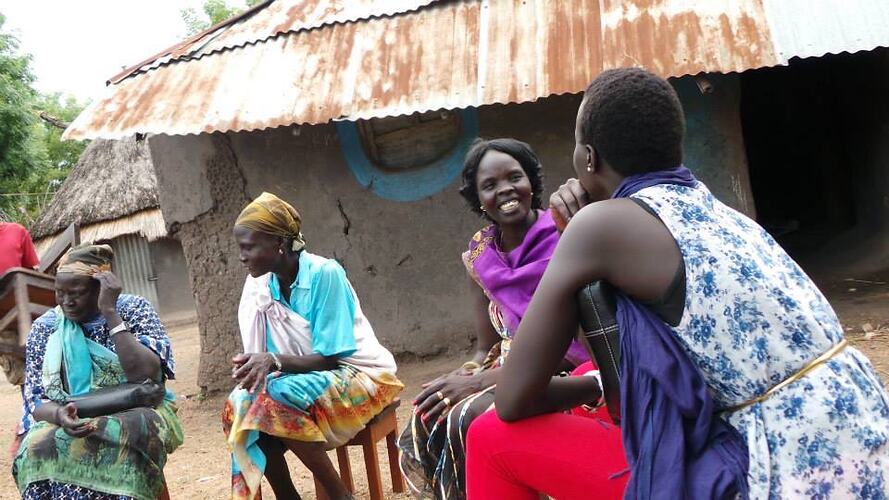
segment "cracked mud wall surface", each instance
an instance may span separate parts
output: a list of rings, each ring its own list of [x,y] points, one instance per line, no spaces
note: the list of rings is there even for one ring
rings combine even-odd
[[[381,342],[395,354],[408,353],[421,356],[471,348],[474,338],[469,283],[460,257],[472,235],[487,223],[471,212],[458,192],[459,178],[431,197],[412,202],[396,202],[381,198],[358,183],[343,158],[334,126],[287,127],[258,133],[231,135],[233,146],[247,181],[247,192],[252,197],[267,189],[293,203],[303,216],[303,232],[310,252],[341,261]],[[545,196],[571,175],[571,158],[573,151],[573,124],[579,98],[566,97],[523,106],[493,106],[480,109],[481,137],[514,137],[529,142],[541,158],[545,170],[547,190]]]
[[[230,358],[242,349],[237,322],[237,307],[245,275],[238,261],[237,247],[231,235],[231,227],[239,212],[248,201],[244,187],[245,183],[228,137],[221,134],[179,137],[156,136],[149,139],[158,179],[161,207],[171,234],[181,242],[195,299],[201,340],[201,352],[198,376],[198,385],[209,391],[228,390],[232,387]]]
[[[460,258],[469,238],[484,223],[469,212],[457,192],[457,182],[434,196],[414,202],[394,202],[379,197],[358,183],[343,158],[333,125],[278,129],[255,134],[232,135],[232,142],[247,180],[247,191],[251,197],[268,190],[292,203],[303,217],[302,230],[310,252],[339,261],[344,267],[366,314],[381,342],[395,353],[412,353],[420,356],[435,354],[451,348],[467,349],[471,344],[472,333],[466,291],[468,283]]]
[[[381,198],[358,183],[344,160],[333,125],[280,128],[254,132],[176,137],[157,136],[150,139],[161,190],[161,205],[165,218],[183,244],[198,307],[201,336],[200,384],[210,389],[230,389],[230,356],[241,348],[235,317],[245,273],[237,259],[237,248],[231,236],[231,225],[245,202],[266,190],[292,203],[301,212],[308,252],[340,260],[380,341],[394,353],[422,356],[471,348],[474,337],[468,279],[460,258],[471,236],[487,223],[472,213],[458,193],[459,179],[434,196],[412,202],[395,202]],[[479,109],[482,138],[513,137],[528,142],[538,154],[544,167],[546,191],[543,199],[574,173],[570,163],[574,147],[573,125],[580,96],[561,96],[530,104],[489,106]]]

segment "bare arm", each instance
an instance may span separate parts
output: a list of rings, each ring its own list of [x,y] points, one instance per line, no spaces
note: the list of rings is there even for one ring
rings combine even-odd
[[[461,368],[439,377],[422,385],[422,390],[413,401],[424,421],[439,418],[449,405],[457,402],[470,395],[496,384],[499,378],[500,368],[495,367],[475,373]],[[492,347],[502,339],[495,330],[490,320],[489,309],[490,301],[481,288],[470,276],[469,288],[473,303],[473,315],[476,333],[476,349],[472,360],[480,365],[484,362]]]
[[[163,382],[160,360],[157,354],[139,341],[128,330],[114,335],[112,339],[115,345],[115,350],[129,383],[143,383],[147,378],[159,383]],[[100,283],[100,290],[98,302],[100,312],[106,320],[108,328],[112,329],[124,322],[116,309],[117,299],[122,289],[122,284],[118,277],[110,272],[97,273],[95,277]]]
[[[266,352],[244,353],[232,357],[233,369],[232,376],[242,387],[246,388],[252,393],[263,388],[268,374],[277,370],[275,363],[275,356],[281,362],[281,372],[298,374],[314,371],[325,371],[335,369],[338,365],[338,356],[323,356],[318,354],[298,355],[273,354]]]
[[[489,312],[490,299],[485,294],[482,288],[472,277],[468,276],[469,291],[472,301],[473,320],[476,334],[475,349],[471,361],[481,366],[486,359],[491,349],[502,340],[499,334],[493,327]],[[461,366],[451,372],[442,375],[421,385],[425,389],[441,379],[454,375],[468,376],[474,373]],[[484,383],[491,385],[496,383],[493,373],[486,373],[493,370],[486,370]],[[418,401],[423,400],[418,397]],[[483,375],[479,373],[475,375]],[[480,378],[479,383],[482,383]]]
[[[59,407],[59,404],[49,401],[44,401],[33,411],[33,418],[37,421],[44,421],[58,425],[56,418],[56,412]]]
[[[611,200],[587,206],[575,216],[563,235],[519,328],[496,392],[496,410],[503,420],[515,420],[564,408],[575,402],[589,402],[600,394],[595,380],[579,382],[552,379],[551,375],[562,358],[577,330],[578,316],[575,294],[580,287],[595,280],[607,280],[627,295],[644,300],[656,299],[666,291],[678,265],[680,256],[672,237],[663,225],[629,200]]]
[[[476,350],[472,360],[480,364],[484,361],[492,347],[502,340],[499,333],[495,331],[490,319],[489,310],[489,300],[479,285],[470,277],[470,282],[469,287],[473,302],[473,316],[476,334]]]
[[[313,371],[325,371],[337,368],[339,356],[323,356],[315,353],[301,356],[277,354],[277,356],[280,361],[282,367],[281,371],[285,373],[305,373]]]
[[[130,332],[127,331],[114,335],[113,339],[115,346],[115,351],[124,370],[128,383],[143,383],[147,378],[162,384],[160,360],[156,353],[141,343]],[[106,320],[109,328],[113,328],[123,322],[116,310],[112,311],[103,311],[102,313]]]
[[[72,436],[77,438],[86,436],[96,430],[95,425],[88,420],[82,420],[78,418],[76,406],[72,403],[61,405],[53,402],[47,401],[38,406],[35,410],[33,414],[34,419],[38,421],[45,421],[63,428],[65,432]]]

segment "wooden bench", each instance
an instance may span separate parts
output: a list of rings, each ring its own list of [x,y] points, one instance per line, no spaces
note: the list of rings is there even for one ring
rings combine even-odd
[[[401,493],[405,491],[405,487],[399,463],[399,457],[396,442],[398,435],[398,429],[396,415],[396,410],[400,404],[400,400],[396,399],[379,414],[372,419],[362,431],[346,444],[336,448],[340,476],[346,487],[351,493],[355,492],[348,452],[348,446],[362,446],[371,500],[383,500],[384,498],[379,459],[377,453],[376,445],[381,439],[386,438],[391,478],[394,492]],[[323,487],[316,479],[315,484],[316,498],[320,500],[330,500]]]

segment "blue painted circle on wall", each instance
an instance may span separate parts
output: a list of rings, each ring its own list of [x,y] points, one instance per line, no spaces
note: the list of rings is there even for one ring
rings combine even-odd
[[[464,157],[471,143],[479,135],[479,123],[477,110],[472,108],[458,110],[461,126],[460,136],[454,149],[444,157],[430,164],[400,172],[389,172],[381,169],[372,163],[365,154],[355,122],[343,121],[335,123],[342,152],[350,169],[360,184],[371,189],[374,193],[383,198],[401,202],[414,201],[436,194],[454,181],[460,174]]]

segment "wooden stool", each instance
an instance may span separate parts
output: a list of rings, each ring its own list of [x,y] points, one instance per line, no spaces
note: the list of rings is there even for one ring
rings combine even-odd
[[[379,460],[377,454],[376,443],[386,437],[390,471],[394,493],[401,493],[405,491],[404,483],[398,460],[399,456],[396,442],[398,435],[398,429],[396,417],[396,410],[400,404],[400,400],[396,399],[370,421],[352,440],[336,449],[340,475],[342,480],[349,491],[354,493],[354,486],[348,452],[348,446],[362,446],[371,500],[384,500]],[[316,499],[321,500],[329,500],[322,485],[315,479]]]

